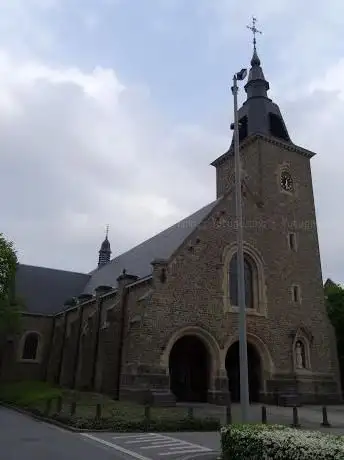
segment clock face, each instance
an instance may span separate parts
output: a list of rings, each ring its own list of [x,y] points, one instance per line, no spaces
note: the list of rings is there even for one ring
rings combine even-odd
[[[290,192],[293,190],[293,181],[291,176],[289,172],[285,171],[281,173],[281,186],[283,190]]]

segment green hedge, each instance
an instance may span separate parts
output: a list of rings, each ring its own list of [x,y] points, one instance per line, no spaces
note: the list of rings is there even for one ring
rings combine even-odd
[[[278,425],[246,425],[232,425],[221,428],[221,443],[223,460],[262,460],[266,459],[273,460],[344,460],[344,438],[319,432],[307,431],[303,431]]]
[[[187,418],[176,420],[152,419],[147,423],[144,419],[140,420],[127,420],[115,417],[86,418],[75,416],[70,416],[62,414],[53,414],[51,418],[69,426],[79,429],[98,430],[107,430],[117,432],[142,432],[146,431],[165,432],[199,431],[219,431],[220,427],[220,424],[218,420],[209,418],[197,419],[198,418],[191,419]]]

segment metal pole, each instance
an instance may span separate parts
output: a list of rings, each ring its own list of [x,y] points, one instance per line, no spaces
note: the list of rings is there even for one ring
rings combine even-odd
[[[239,138],[238,105],[237,99],[238,88],[236,75],[234,74],[232,92],[234,100],[234,143],[235,165],[235,184],[236,206],[237,230],[237,260],[238,282],[239,323],[239,348],[240,370],[240,400],[242,415],[242,423],[248,422],[249,410],[249,397],[248,374],[247,351],[246,322],[245,282],[244,265],[243,234],[242,203],[241,176],[241,166],[240,161]]]

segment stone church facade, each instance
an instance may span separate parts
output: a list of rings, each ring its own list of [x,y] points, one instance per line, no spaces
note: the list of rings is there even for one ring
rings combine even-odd
[[[110,260],[110,245],[107,236],[101,247],[98,268],[86,275],[26,266],[19,266],[17,285],[20,294],[28,300],[29,308],[24,315],[24,330],[21,336],[9,337],[0,376],[4,380],[40,378],[71,388],[93,389],[122,398],[142,399],[149,388],[157,398],[220,403],[230,389],[233,400],[239,400],[239,372],[234,161],[232,144],[228,151],[212,163],[216,170],[216,200],[180,222],[124,254]],[[275,402],[280,394],[297,393],[304,403],[337,402],[341,399],[339,372],[334,332],[326,314],[317,231],[310,162],[315,154],[292,143],[278,107],[268,97],[269,84],[265,78],[255,49],[246,86],[247,99],[239,111],[240,127],[240,145],[243,173],[243,204],[248,356],[251,401]],[[67,297],[77,298],[77,302],[66,304]]]

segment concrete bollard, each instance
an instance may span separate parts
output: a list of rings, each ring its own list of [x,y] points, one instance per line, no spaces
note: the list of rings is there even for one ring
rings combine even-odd
[[[61,396],[60,395],[57,399],[56,406],[56,411],[59,415],[61,413],[63,405],[63,401]]]
[[[291,426],[295,428],[299,428],[301,426],[299,422],[298,409],[295,405],[293,408],[293,421],[291,425]]]
[[[47,401],[46,399],[46,404],[45,408],[44,413],[45,416],[49,416],[49,415],[51,411],[52,399],[48,399]]]
[[[144,412],[144,419],[145,431],[148,432],[149,430],[151,418],[151,406],[149,405],[145,405]]]
[[[70,415],[73,416],[76,414],[76,406],[77,404],[75,400],[73,402],[72,400],[70,411]]]
[[[267,424],[267,413],[266,406],[262,406],[262,415],[261,413],[262,417],[262,424]]]
[[[327,408],[325,406],[323,407],[322,408],[322,421],[321,426],[326,427],[331,427],[331,425],[328,420]]]
[[[192,407],[188,407],[188,412],[187,417],[190,421],[191,420],[194,418],[194,408]]]
[[[231,403],[227,404],[225,408],[225,412],[226,424],[232,424],[232,419],[231,404],[229,404]]]
[[[96,408],[96,419],[100,419],[102,414],[102,407],[100,403],[97,403]]]

